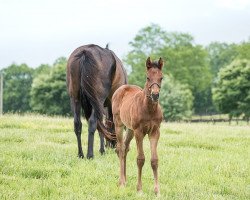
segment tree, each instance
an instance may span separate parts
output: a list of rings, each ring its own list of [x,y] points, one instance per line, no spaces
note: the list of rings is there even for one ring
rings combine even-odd
[[[240,59],[246,59],[250,60],[250,37],[249,40],[247,42],[243,42],[237,46],[237,51],[238,53],[237,58]]]
[[[191,90],[185,85],[180,84],[171,77],[167,76],[166,78],[165,76],[162,85],[160,96],[160,102],[163,109],[163,112],[165,120],[170,121],[180,120],[185,118],[189,118],[192,114],[193,96]]]
[[[209,63],[213,77],[213,79],[215,79],[220,69],[230,64],[236,57],[238,55],[237,46],[236,44],[231,44],[215,42],[213,42],[206,47],[206,48],[208,52],[208,57]]]
[[[213,90],[213,97],[214,101],[217,106],[218,110],[224,113],[228,113],[230,118],[234,116],[238,117],[242,115],[247,119],[249,119],[250,115],[250,60],[243,59],[239,60],[235,60],[229,65],[221,69],[218,75],[218,80],[216,86]]]
[[[34,69],[34,78],[41,74],[45,74],[45,73],[49,74],[51,69],[51,66],[47,64],[41,64],[41,65]]]
[[[4,86],[3,99],[3,112],[24,112],[31,111],[31,108],[29,104],[30,102],[30,94],[31,86],[33,78],[33,74],[34,70],[26,65],[27,64],[15,65],[17,64],[13,64],[8,67],[2,70],[4,75],[4,83],[3,88]]]
[[[52,115],[65,115],[70,113],[70,105],[69,98],[67,93],[66,84],[66,58],[61,58],[57,59],[53,66],[52,66],[48,74],[46,69],[46,73],[42,73],[35,78],[32,85],[31,94],[31,106],[33,111],[40,113]]]
[[[126,64],[126,68],[129,73],[129,82],[132,84],[138,85],[138,86],[142,87],[144,86],[145,76],[145,62],[148,56],[155,57],[159,55],[159,50],[163,47],[164,43],[164,36],[165,32],[161,29],[161,27],[155,24],[151,24],[151,26],[148,26],[140,30],[138,34],[135,37],[133,41],[129,42],[129,43],[132,48],[132,49],[123,60]],[[130,73],[131,71],[134,73]]]
[[[199,105],[203,105],[206,107],[205,103],[210,101],[206,99],[201,103],[197,102],[204,99],[197,98],[198,94],[207,90],[211,84],[211,72],[209,68],[207,57],[207,51],[200,45],[195,45],[193,37],[190,35],[185,33],[171,32],[167,32],[161,29],[161,27],[155,24],[153,24],[140,30],[132,42],[130,42],[132,49],[127,55],[124,60],[125,63],[130,72],[129,77],[129,82],[143,87],[145,79],[145,68],[145,61],[148,56],[155,58],[163,57],[165,61],[166,65],[163,69],[165,74],[171,74],[173,78],[182,84],[187,85],[191,90],[195,99],[194,98],[195,111],[198,112],[202,109]]]

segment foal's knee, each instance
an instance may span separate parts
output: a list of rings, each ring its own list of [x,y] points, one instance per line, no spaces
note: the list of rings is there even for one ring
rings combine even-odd
[[[143,167],[143,166],[145,162],[145,157],[144,156],[142,157],[137,157],[137,166],[139,167]]]
[[[153,170],[156,170],[158,167],[158,159],[152,159],[151,162],[151,166]]]

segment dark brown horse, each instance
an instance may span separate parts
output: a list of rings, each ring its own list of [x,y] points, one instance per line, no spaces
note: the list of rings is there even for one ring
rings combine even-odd
[[[116,89],[122,85],[127,83],[127,74],[120,60],[114,53],[106,47],[105,49],[93,44],[82,46],[73,51],[68,60],[67,67],[67,86],[71,101],[71,105],[74,116],[74,130],[77,138],[78,146],[78,156],[83,159],[84,155],[82,149],[81,138],[82,124],[80,119],[81,113],[81,109],[83,109],[85,117],[88,122],[88,147],[87,158],[93,158],[93,151],[94,133],[97,129],[99,132],[101,142],[100,152],[104,154],[104,143],[103,134],[107,140],[115,140],[114,136],[107,130],[103,123],[104,107],[107,107],[107,119],[112,122],[113,120],[111,102],[112,96]]]
[[[112,107],[115,126],[115,130],[117,138],[117,145],[116,149],[120,162],[120,173],[119,186],[125,186],[126,180],[126,157],[129,150],[129,145],[131,140],[135,136],[137,147],[137,155],[138,177],[137,190],[142,192],[141,174],[145,159],[143,148],[143,139],[147,133],[150,141],[151,155],[151,166],[153,170],[155,183],[154,190],[157,195],[159,194],[158,173],[157,171],[158,167],[157,145],[160,134],[159,127],[160,129],[160,124],[163,118],[162,112],[158,102],[162,78],[163,78],[162,70],[163,64],[163,60],[160,58],[158,62],[151,62],[149,57],[146,62],[147,74],[147,80],[144,89],[133,85],[125,85],[120,87],[114,94],[112,100]],[[125,137],[123,137],[123,130],[124,126],[128,128]]]

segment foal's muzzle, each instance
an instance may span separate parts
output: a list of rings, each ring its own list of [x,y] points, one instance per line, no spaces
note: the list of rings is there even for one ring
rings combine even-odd
[[[153,93],[151,94],[151,98],[154,102],[158,102],[159,98],[159,93]]]
[[[161,86],[157,83],[155,82],[156,83],[152,83],[149,87],[150,92],[151,92],[150,96],[153,102],[158,102],[159,98],[159,94]]]

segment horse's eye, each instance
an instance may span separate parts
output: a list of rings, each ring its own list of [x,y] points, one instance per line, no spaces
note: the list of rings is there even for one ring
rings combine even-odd
[[[164,78],[160,78],[160,81],[164,80],[162,79]]]
[[[147,81],[150,81],[149,77],[147,77]]]

